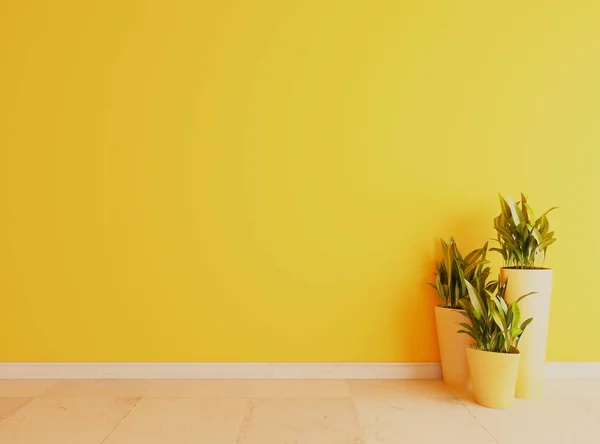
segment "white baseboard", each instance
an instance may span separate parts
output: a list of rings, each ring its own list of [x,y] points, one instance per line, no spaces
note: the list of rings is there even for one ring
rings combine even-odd
[[[0,363],[0,379],[441,379],[441,369],[439,363]]]
[[[441,369],[439,363],[0,363],[0,379],[441,379]],[[546,365],[546,376],[550,379],[600,379],[600,362],[579,363],[573,362],[553,362]]]

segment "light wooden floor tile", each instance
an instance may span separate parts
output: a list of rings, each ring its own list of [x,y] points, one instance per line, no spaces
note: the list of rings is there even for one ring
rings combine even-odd
[[[453,402],[457,399],[456,394],[441,381],[435,380],[353,380],[348,382],[351,394],[355,398],[392,398],[399,402],[403,402],[413,405],[417,403],[422,404],[442,402]]]
[[[33,398],[0,398],[0,421],[9,417],[21,408],[28,404]]]
[[[104,444],[162,444],[166,443],[187,444],[235,444],[242,421],[246,411],[247,401],[236,399],[169,398],[148,398],[141,401],[106,440]]]
[[[499,444],[529,444],[533,443],[554,444],[598,444],[600,440],[600,420],[587,410],[581,400],[573,399],[559,399],[545,398],[540,400],[530,401],[516,399],[513,407],[505,410],[490,409],[468,402],[467,406],[477,419],[495,438]]]
[[[0,398],[15,397],[19,398],[36,397],[41,395],[47,391],[56,384],[56,381],[48,380],[0,380]]]
[[[304,444],[364,444],[362,432],[359,426],[356,410],[351,399],[298,399],[276,399],[254,400],[244,422],[238,440],[238,444],[281,444],[285,443]]]
[[[398,444],[402,443],[419,444],[448,443],[473,444],[495,444],[494,438],[482,427],[465,406],[458,401],[451,398],[443,398],[436,400],[435,404],[407,402],[407,398],[397,399],[387,397],[378,399],[362,398],[354,399],[360,420],[360,424],[364,432],[365,444]]]
[[[336,380],[234,380],[230,381],[218,380],[163,380],[156,383],[149,393],[149,397],[199,397],[212,398],[216,397],[239,398],[344,398],[351,397],[346,381]]]
[[[73,398],[75,397],[80,398],[102,396],[113,398],[118,398],[141,397],[147,394],[150,389],[154,385],[154,381],[148,380],[64,380],[58,382],[51,388],[42,395],[48,397]]]
[[[452,391],[440,381],[391,380],[327,381],[285,380],[190,381],[87,380],[83,381],[0,381],[0,428],[0,444],[192,444],[417,444],[421,443],[500,444],[598,444],[600,433],[600,381],[567,380],[563,381],[547,381],[544,399],[537,401],[516,400],[514,408],[506,410],[488,409],[474,404],[472,393]]]
[[[600,397],[595,397],[591,398],[584,398],[581,402],[585,410],[593,416],[598,422],[600,427]]]
[[[544,398],[548,399],[555,398],[589,398],[591,397],[600,399],[600,379],[595,380],[553,380],[545,381],[544,386]]]
[[[0,422],[0,443],[13,444],[100,444],[133,407],[138,400],[134,398],[122,398],[112,399],[105,397],[83,398],[53,398],[46,397],[35,399],[8,418]]]

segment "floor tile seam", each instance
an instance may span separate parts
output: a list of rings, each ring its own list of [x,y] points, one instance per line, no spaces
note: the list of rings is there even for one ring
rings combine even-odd
[[[142,398],[138,398],[140,399],[127,411],[123,417],[119,419],[115,425],[101,442],[100,444],[104,444],[117,429],[142,401]]]
[[[237,434],[235,444],[243,444],[245,431],[251,423],[253,419],[254,411],[256,407],[256,402],[253,400],[247,399],[243,417],[242,418],[239,425]]]
[[[11,418],[19,412],[27,407],[32,404],[35,400],[39,399],[39,397],[31,397],[24,405],[18,408],[13,412],[6,417],[2,419],[0,419],[0,429],[2,428],[2,424],[10,418]],[[14,398],[3,398],[6,399],[19,399],[28,398],[26,397],[20,398],[16,398],[12,397]]]
[[[497,444],[501,444],[500,443],[497,439],[488,429],[477,417],[472,411],[466,403],[461,399],[460,401],[460,405],[462,405],[471,416],[476,422],[476,423],[480,425]]]
[[[359,438],[361,440],[356,442],[358,443],[356,444],[366,444],[365,435],[365,428],[362,423],[360,414],[354,398],[355,397],[351,397],[350,400],[353,410],[355,413],[358,428],[360,432]]]

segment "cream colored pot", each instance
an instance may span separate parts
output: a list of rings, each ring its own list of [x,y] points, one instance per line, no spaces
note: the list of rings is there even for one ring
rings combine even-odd
[[[526,329],[522,337],[519,347],[521,356],[515,396],[526,399],[535,399],[542,396],[546,355],[546,346],[548,331],[553,270],[549,269],[519,269],[501,268],[501,281],[508,279],[508,283],[504,299],[509,303],[517,300],[520,296],[532,292],[537,292],[520,301],[519,305],[521,316],[521,321],[533,316],[533,321]]]
[[[468,335],[456,332],[462,328],[459,323],[469,323],[469,319],[462,315],[462,310],[455,309],[436,306],[435,311],[438,339],[444,383],[460,389],[466,389],[469,385],[469,378],[468,367],[466,359],[465,349],[475,341]]]
[[[466,351],[470,374],[473,387],[473,391],[476,402],[486,407],[499,409],[511,407],[514,402],[515,392],[520,356],[518,352],[507,354],[476,350],[475,348],[469,347]]]

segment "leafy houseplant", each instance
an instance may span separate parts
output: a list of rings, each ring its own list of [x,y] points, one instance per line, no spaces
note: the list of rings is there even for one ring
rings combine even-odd
[[[555,207],[549,209],[537,218],[523,193],[518,203],[507,197],[500,196],[500,214],[493,220],[500,248],[492,248],[503,256],[504,266],[501,270],[501,282],[510,282],[503,296],[509,305],[523,294],[536,293],[532,296],[524,300],[520,308],[522,317],[533,317],[537,320],[529,329],[526,336],[520,345],[521,358],[516,393],[517,397],[528,399],[539,398],[542,394],[544,376],[545,356],[549,317],[553,269],[543,268],[547,248],[555,242],[554,232],[550,230],[548,215]]]
[[[442,261],[436,261],[436,280],[435,284],[429,283],[437,292],[442,307],[457,309],[462,309],[460,301],[467,297],[467,289],[465,282],[467,281],[479,288],[485,284],[490,273],[490,268],[485,266],[489,261],[485,260],[488,249],[488,242],[482,248],[476,249],[463,258],[459,250],[455,240],[451,237],[448,243],[441,239],[442,253]]]
[[[528,295],[521,296],[517,301],[507,304],[504,299],[508,283],[493,282],[488,289],[481,292],[469,283],[465,281],[468,291],[469,301],[462,301],[465,311],[464,315],[469,319],[470,323],[460,323],[463,329],[458,331],[473,338],[475,343],[468,348],[466,352],[467,360],[472,382],[475,399],[482,405],[493,408],[503,408],[510,407],[514,400],[520,357],[518,348],[520,340],[527,326],[534,320],[530,317],[520,324],[521,315],[518,302]]]
[[[507,304],[504,299],[508,282],[500,283],[495,281],[482,293],[465,280],[469,296],[469,301],[461,300],[464,310],[464,316],[469,319],[470,324],[464,323],[459,324],[464,328],[458,332],[467,334],[475,340],[475,348],[482,351],[498,353],[512,353],[517,350],[522,335],[527,325],[532,322],[533,318],[528,318],[519,326],[521,316],[518,302],[530,294],[519,297],[517,301]]]
[[[543,264],[546,254],[547,247],[555,243],[554,232],[550,230],[547,214],[558,207],[552,207],[536,219],[534,213],[523,194],[521,194],[521,200],[515,203],[510,197],[500,196],[501,213],[494,220],[494,227],[497,233],[497,238],[500,248],[492,248],[491,250],[499,252],[502,256],[506,267],[511,267],[523,269],[531,269],[538,268]]]
[[[435,284],[429,283],[437,292],[441,304],[435,307],[435,315],[443,377],[446,383],[458,388],[466,388],[468,381],[468,369],[465,352],[466,347],[472,343],[471,339],[457,333],[460,323],[463,319],[461,301],[468,298],[467,289],[465,282],[469,282],[476,287],[481,289],[485,288],[486,281],[490,273],[490,268],[486,266],[487,262],[486,256],[488,248],[487,244],[463,257],[454,239],[450,238],[449,242],[441,241],[443,258],[436,263],[437,272]]]

